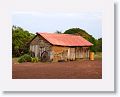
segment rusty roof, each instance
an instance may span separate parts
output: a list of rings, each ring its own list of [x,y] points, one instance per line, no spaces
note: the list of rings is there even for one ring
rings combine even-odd
[[[44,32],[43,34],[43,32],[41,33],[42,32],[37,32],[36,34],[41,36],[47,40],[49,42],[54,45],[67,46],[90,46],[94,45],[82,37],[80,36],[68,34],[63,34],[49,33]]]

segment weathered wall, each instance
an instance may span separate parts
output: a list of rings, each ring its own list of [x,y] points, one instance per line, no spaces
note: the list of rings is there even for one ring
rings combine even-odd
[[[52,46],[52,51],[51,56],[52,54],[51,60],[52,58],[54,62],[55,60],[55,62],[59,60],[66,60],[64,61],[70,60],[74,60],[78,58],[78,59],[81,58],[85,58],[83,59],[89,58],[89,47],[68,47],[56,46]]]
[[[74,47],[70,47],[70,50],[69,48],[70,55],[68,57],[69,60],[75,60],[75,55],[76,57],[75,52],[76,48]]]
[[[32,41],[30,44],[30,51],[34,53],[35,57],[41,57],[41,56],[44,51],[48,52],[48,56],[50,57],[51,48],[51,44],[42,37],[40,36],[36,36]]]
[[[75,51],[76,55],[76,58],[89,58],[89,47],[76,47],[76,53]]]
[[[68,51],[69,47],[56,46],[52,46],[52,58],[54,62],[61,60],[63,60],[67,61],[68,57]]]

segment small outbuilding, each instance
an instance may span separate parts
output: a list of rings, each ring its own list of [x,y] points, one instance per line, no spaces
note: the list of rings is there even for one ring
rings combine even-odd
[[[89,54],[90,50],[89,51],[90,46],[94,45],[82,37],[80,36],[68,34],[64,34],[48,33],[39,33],[37,32],[35,37],[34,37],[30,43],[30,51],[33,57],[37,57],[41,59],[41,61],[53,61],[51,62],[63,61],[74,60],[82,58],[86,59],[89,58]]]

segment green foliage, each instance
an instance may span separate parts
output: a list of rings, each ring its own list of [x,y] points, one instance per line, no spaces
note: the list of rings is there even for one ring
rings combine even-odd
[[[92,37],[93,38],[92,36],[88,34],[85,30],[78,28],[72,28],[67,30],[63,33],[66,34],[70,34],[79,35],[88,40],[88,39]]]
[[[21,56],[18,60],[19,63],[26,62],[31,62],[31,56],[27,54],[25,54]]]
[[[38,62],[39,61],[38,57],[33,57],[35,58],[31,58],[31,62]]]
[[[34,34],[30,33],[29,32],[25,30],[20,27],[13,26],[12,29],[12,56],[14,57],[18,57],[24,54],[29,52],[29,43],[31,39],[35,36]]]
[[[19,63],[28,62],[34,62],[32,63],[37,62],[39,61],[38,57],[32,57],[28,54],[23,54],[25,55],[20,56],[18,60]]]
[[[78,28],[72,28],[67,30],[63,33],[65,34],[69,34],[80,35],[81,36],[93,44],[94,45],[90,47],[90,50],[94,52],[102,52],[102,38],[98,39],[98,40],[93,37],[92,35],[88,34],[85,30]]]
[[[102,52],[102,38],[100,38],[97,40],[96,47],[96,48],[98,52]]]

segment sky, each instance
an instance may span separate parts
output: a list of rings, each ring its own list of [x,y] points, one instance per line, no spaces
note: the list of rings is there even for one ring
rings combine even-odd
[[[17,12],[19,13],[14,13],[12,17],[12,25],[15,25],[21,27],[26,30],[30,31],[31,33],[42,32],[55,33],[53,32],[59,31],[64,32],[64,31],[69,29],[72,28],[80,28],[86,31],[91,35],[97,39],[102,37],[102,24],[101,13],[96,13],[98,12],[94,13],[46,13],[30,12],[26,13],[28,12],[23,13],[25,12]]]

